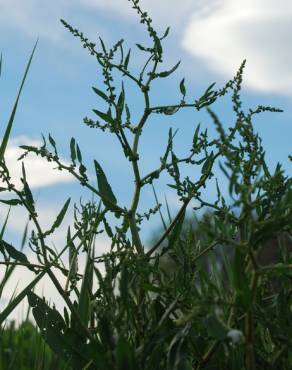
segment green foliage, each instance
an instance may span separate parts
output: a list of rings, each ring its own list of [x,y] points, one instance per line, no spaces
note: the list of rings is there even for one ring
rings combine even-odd
[[[32,370],[36,369],[50,370],[54,369],[63,370],[70,369],[56,357],[49,347],[41,337],[34,325],[29,321],[25,321],[17,328],[15,327],[15,323],[11,322],[8,327],[0,330],[0,370],[6,370],[11,369]]]
[[[0,190],[12,192],[15,198],[0,200],[12,206],[24,206],[33,226],[28,245],[36,252],[38,264],[31,265],[23,252],[3,240],[5,226],[1,235],[0,250],[7,275],[11,266],[22,265],[34,270],[36,276],[27,287],[10,301],[0,314],[1,326],[16,305],[26,297],[42,337],[57,357],[73,369],[141,369],[145,370],[232,369],[252,370],[259,369],[288,370],[292,367],[291,284],[291,251],[281,240],[281,235],[291,240],[292,210],[292,181],[278,164],[273,175],[268,169],[261,141],[253,126],[253,116],[263,112],[280,112],[281,110],[260,105],[255,109],[243,110],[240,96],[245,60],[241,65],[236,75],[220,89],[215,90],[215,83],[211,84],[200,97],[186,102],[185,79],[178,84],[182,98],[178,104],[154,106],[150,96],[153,80],[169,78],[179,66],[179,62],[169,70],[162,67],[164,55],[163,42],[169,32],[169,27],[162,37],[154,30],[150,16],[141,9],[138,0],[131,0],[132,6],[145,26],[152,45],[137,44],[138,51],[148,55],[140,73],[134,75],[129,68],[133,52],[124,53],[124,40],[120,40],[110,48],[100,39],[100,48],[86,38],[83,33],[62,20],[65,27],[76,37],[95,59],[102,72],[104,89],[93,88],[94,93],[107,105],[106,110],[93,109],[98,121],[87,117],[83,120],[87,126],[105,131],[116,137],[133,173],[134,192],[129,206],[122,206],[97,159],[93,159],[97,187],[90,184],[80,148],[74,137],[69,141],[71,164],[65,164],[60,160],[54,138],[50,134],[41,147],[21,146],[24,151],[20,161],[30,152],[54,162],[59,170],[66,170],[93,196],[93,200],[74,206],[74,233],[68,228],[66,246],[57,251],[50,247],[47,236],[63,223],[70,199],[64,205],[51,228],[45,231],[39,222],[35,203],[26,178],[24,165],[22,174],[23,189],[17,189],[12,183],[5,162],[6,138],[1,145],[0,177],[5,186]],[[139,144],[148,120],[152,115],[171,115],[189,107],[195,112],[205,108],[217,131],[215,138],[210,138],[202,123],[195,128],[191,147],[186,157],[179,157],[173,146],[175,135],[170,127],[166,150],[160,160],[160,166],[145,174],[141,172]],[[169,187],[174,189],[182,205],[173,218],[168,210],[169,222],[165,221],[154,189],[156,203],[143,214],[139,213],[142,189],[156,182],[163,172],[169,175]],[[66,304],[62,313],[33,292],[34,285],[46,274],[51,280]],[[139,237],[143,222],[159,212],[164,228],[157,241],[148,250]],[[213,103],[230,92],[235,121],[227,130],[211,107]],[[138,121],[131,120],[131,106],[124,88],[124,80],[131,80],[144,98],[144,108]],[[194,210],[211,209],[210,217],[202,218],[197,236],[191,228],[184,232],[186,212],[193,200],[197,205]],[[261,262],[260,255],[270,238],[278,238],[277,247],[280,251],[278,260],[265,265]],[[225,199],[213,171],[217,163],[229,182],[230,201]],[[111,240],[111,249],[100,256],[96,247],[97,236],[104,231]],[[211,181],[216,181],[217,199],[213,204],[204,200],[204,190]],[[197,180],[182,176],[181,165],[199,167],[201,172]],[[57,279],[53,269],[57,269],[68,278],[65,287]],[[81,254],[87,259],[83,273],[78,272],[78,261]],[[162,265],[166,257],[175,267],[170,274],[169,267]],[[116,93],[118,84],[117,73],[122,79],[120,92]],[[68,250],[69,262],[63,263],[63,255]],[[7,127],[11,131],[11,119]],[[100,200],[97,206],[94,196]]]

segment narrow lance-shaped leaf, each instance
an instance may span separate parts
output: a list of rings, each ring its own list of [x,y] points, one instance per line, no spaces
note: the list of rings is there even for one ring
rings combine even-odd
[[[38,41],[36,41],[33,50],[31,54],[24,74],[18,94],[7,125],[6,128],[2,141],[0,148],[0,161],[2,161],[4,157],[4,155],[8,142],[13,123],[15,116],[20,96],[29,70],[32,60],[37,44]]]
[[[4,235],[5,230],[7,225],[8,220],[11,208],[10,206],[7,214],[3,225],[0,233],[0,239],[1,241]]]
[[[32,212],[35,212],[34,201],[32,193],[26,180],[26,176],[24,164],[22,161],[22,170],[23,178],[24,188],[23,188],[26,200],[28,204],[31,209]]]
[[[180,90],[183,96],[187,95],[186,94],[186,90],[184,82],[186,80],[183,78],[180,83]]]
[[[122,90],[119,96],[117,106],[117,113],[118,119],[121,119],[122,114],[124,107],[125,96],[123,82],[122,85]]]
[[[204,321],[209,335],[214,338],[218,340],[223,340],[225,339],[227,335],[228,329],[215,315],[211,314],[209,315],[208,315]]]
[[[271,175],[269,171],[265,161],[263,157],[262,164],[262,165],[264,172],[265,176],[270,179],[271,177]]]
[[[104,223],[105,230],[108,236],[111,238],[113,237],[113,233],[111,228],[104,215],[103,221],[103,225]]]
[[[107,114],[95,109],[93,109],[93,112],[99,117],[106,122],[110,124],[114,124],[114,121],[112,117],[108,114]]]
[[[63,220],[69,206],[71,199],[70,197],[65,203],[62,209],[58,215],[53,225],[53,227],[54,229],[60,226]]]
[[[206,159],[202,167],[202,172],[203,174],[207,174],[211,169],[213,164],[213,158],[214,156],[212,151],[211,153]]]
[[[211,84],[206,90],[202,96],[201,99],[204,99],[208,97],[212,94],[212,88],[215,86],[216,82],[215,82]]]
[[[43,234],[46,236],[54,232],[54,230],[60,226],[64,218],[70,203],[71,199],[70,197],[65,203],[63,207],[58,215],[51,228]]]
[[[49,140],[50,144],[55,148],[53,149],[56,149],[56,145],[55,141],[51,135],[49,133]]]
[[[68,279],[73,280],[75,280],[77,276],[78,269],[78,265],[77,252],[76,248],[71,238],[70,227],[68,227],[67,238],[67,245],[69,245],[69,274]]]
[[[161,43],[159,38],[155,36],[154,39],[155,44],[155,48],[157,52],[157,53],[161,55],[162,53],[163,52]]]
[[[109,98],[108,97],[104,92],[100,90],[95,87],[92,87],[93,91],[100,97],[107,102],[109,102]]]
[[[1,202],[8,205],[15,206],[23,203],[18,199],[10,199],[8,200],[0,200],[0,202]]]
[[[246,308],[248,307],[251,301],[251,294],[248,279],[246,275],[245,268],[244,253],[237,246],[235,250],[234,261],[232,271],[232,279],[231,281],[236,293],[236,301],[241,305]]]
[[[4,248],[7,253],[9,256],[10,257],[15,260],[23,263],[28,264],[28,268],[33,271],[34,271],[34,268],[30,266],[29,265],[29,261],[24,253],[23,253],[19,251],[14,247],[10,244],[4,241],[5,240],[0,240],[0,244],[2,248]]]
[[[161,40],[165,39],[168,35],[170,30],[170,26],[169,28],[168,26],[164,34],[160,39]]]
[[[193,138],[193,149],[195,150],[197,145],[199,133],[200,127],[200,122],[196,128]]]
[[[131,114],[129,108],[127,104],[125,104],[126,114],[126,121],[129,122],[131,121]]]
[[[173,144],[173,139],[176,134],[178,130],[177,129],[173,135],[172,132],[172,128],[169,129],[168,138],[168,142],[166,150],[164,155],[162,159],[163,163],[166,163],[167,158],[169,154],[172,150]]]
[[[94,159],[95,168],[97,179],[98,186],[101,197],[105,206],[112,210],[116,210],[115,206],[113,205],[117,204],[117,200],[113,192],[101,167],[98,162]]]
[[[86,265],[84,275],[83,273],[83,278],[79,297],[78,312],[80,316],[81,321],[83,322],[85,326],[87,326],[90,316],[90,293],[92,289],[93,275],[93,262],[91,258],[90,253],[88,253]]]
[[[73,163],[74,166],[75,164],[76,156],[75,143],[75,139],[73,136],[70,141],[70,153],[71,159]]]
[[[76,145],[76,148],[77,158],[80,163],[82,162],[82,155],[79,147],[77,143]]]
[[[131,50],[130,48],[126,56],[124,63],[124,67],[127,71],[129,62],[130,58]]]
[[[179,61],[175,66],[168,71],[161,72],[156,75],[158,77],[163,78],[167,77],[173,73],[178,67],[180,65],[181,61]]]
[[[173,230],[170,235],[169,240],[169,248],[172,248],[175,244],[176,242],[179,238],[181,234],[182,228],[184,223],[185,215],[185,210],[184,210],[176,223],[176,224]]]
[[[180,176],[180,173],[179,168],[177,163],[178,161],[178,159],[174,153],[172,151],[172,164],[174,172],[174,175],[176,180],[179,180]]]
[[[99,38],[100,42],[104,53],[105,55],[107,53],[104,42],[103,41],[99,36]]]

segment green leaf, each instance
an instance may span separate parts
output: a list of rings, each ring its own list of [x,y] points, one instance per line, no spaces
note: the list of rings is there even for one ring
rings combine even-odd
[[[34,201],[32,193],[26,180],[26,176],[24,164],[22,161],[22,172],[23,176],[24,188],[23,188],[26,200],[30,208],[31,208],[32,212],[35,212]]]
[[[72,198],[68,198],[68,199],[65,203],[63,207],[57,217],[53,225],[53,227],[54,229],[60,226],[64,218],[70,203],[71,199]]]
[[[43,234],[46,236],[54,232],[56,228],[58,228],[61,224],[64,218],[70,203],[71,199],[70,197],[65,203],[58,215],[51,228]]]
[[[99,36],[99,38],[100,42],[104,53],[105,55],[107,53],[104,42],[103,41]]]
[[[68,278],[72,280],[76,280],[78,271],[78,253],[74,244],[71,238],[70,227],[69,225],[67,235],[67,244],[69,247],[69,264],[70,272]]]
[[[9,256],[10,257],[15,260],[21,262],[25,263],[29,263],[28,259],[27,259],[26,255],[19,251],[10,244],[4,241],[5,240],[0,240],[0,245],[1,243],[2,248],[4,248]]]
[[[167,71],[161,72],[155,75],[158,77],[163,78],[167,77],[173,73],[178,67],[180,65],[181,61],[179,61],[174,67]]]
[[[56,148],[56,142],[55,141],[49,133],[49,140],[50,144],[54,147],[55,150]]]
[[[102,91],[94,87],[92,87],[93,91],[100,97],[107,102],[109,102],[109,99],[107,95]]]
[[[231,282],[235,290],[236,296],[236,302],[245,308],[249,308],[248,307],[251,301],[251,294],[248,279],[246,275],[245,268],[246,265],[245,260],[245,254],[241,251],[239,247],[236,247],[234,256],[234,260],[231,277],[232,277]]]
[[[75,143],[75,139],[73,136],[70,141],[70,153],[71,159],[74,165],[75,165],[76,156]]]
[[[8,205],[14,206],[22,204],[22,202],[18,199],[11,199],[9,200],[0,200],[0,202],[1,202]]]
[[[113,123],[114,125],[114,121],[112,117],[108,114],[107,114],[95,109],[93,109],[93,111],[95,114],[106,122],[112,125]]]
[[[192,368],[188,360],[186,344],[187,338],[190,330],[190,326],[188,323],[183,329],[179,330],[173,338],[168,348],[167,359],[167,369],[172,370],[191,370]]]
[[[162,46],[159,38],[158,37],[154,37],[155,47],[156,50],[158,54],[162,54]]]
[[[131,50],[130,48],[126,56],[124,63],[124,67],[127,71],[129,62],[130,58]]]
[[[103,222],[105,229],[105,230],[108,236],[111,238],[113,237],[113,233],[111,228],[105,217],[103,218]]]
[[[4,235],[5,230],[7,225],[8,220],[11,208],[10,206],[6,216],[5,220],[2,226],[2,228],[0,234],[0,239],[1,241]]]
[[[160,39],[161,40],[165,39],[168,35],[170,30],[170,26],[169,28],[168,26],[164,34]]]
[[[83,278],[79,297],[78,308],[78,312],[80,316],[80,318],[84,325],[87,327],[90,317],[90,294],[92,290],[93,276],[93,262],[89,254],[90,253],[88,253],[86,265],[84,275],[83,273]]]
[[[32,211],[35,212],[34,201],[32,193],[27,182],[25,182],[24,185],[24,191],[26,200]]]
[[[183,96],[187,95],[186,94],[186,90],[184,82],[186,80],[183,78],[180,83],[180,90]]]
[[[176,242],[179,238],[181,234],[182,228],[184,224],[185,214],[185,210],[184,210],[176,223],[173,230],[170,235],[169,240],[169,248],[175,247],[174,246]]]
[[[211,95],[210,94],[213,92],[211,91],[214,86],[215,86],[216,82],[213,83],[207,88],[202,97],[202,99],[207,97]]]
[[[73,369],[85,369],[85,366],[92,360],[92,364],[101,365],[101,369],[107,369],[106,362],[103,354],[103,350],[96,340],[86,344],[86,339],[78,332],[66,325],[66,322],[60,314],[54,307],[52,308],[42,299],[32,292],[28,292],[27,296],[29,304],[32,308],[33,315],[44,339],[58,357],[62,358],[66,361],[70,361]],[[95,370],[98,367],[94,367]]]
[[[175,174],[174,174],[176,179],[179,180],[180,176],[180,173],[178,165],[177,166],[178,159],[174,153],[172,151],[172,161],[173,169]]]
[[[82,155],[79,147],[77,143],[76,146],[77,158],[80,163],[82,162]]]
[[[213,161],[213,152],[211,152],[211,153],[206,159],[202,167],[202,174],[206,174],[212,169]]]
[[[121,119],[122,113],[124,108],[125,96],[123,82],[122,85],[122,90],[119,96],[117,106],[117,115],[118,119]]]
[[[166,150],[164,155],[162,159],[163,163],[166,163],[169,153],[172,151],[173,145],[173,139],[176,133],[177,133],[177,129],[173,135],[172,132],[172,128],[169,129],[168,137],[168,141]]]
[[[120,336],[116,347],[116,351],[117,369],[122,370],[134,370],[138,369],[139,366],[137,362],[135,357],[135,353],[132,347],[126,339],[121,336]]]
[[[270,179],[271,177],[271,175],[266,164],[264,159],[263,158],[262,165],[264,172],[265,176]]]
[[[117,204],[117,200],[113,192],[101,167],[98,162],[94,159],[95,168],[97,179],[98,186],[101,197],[105,206],[112,210],[116,211],[116,209],[113,205]]]
[[[141,45],[142,44],[136,43],[136,45],[140,50],[144,51],[147,49]]]
[[[226,339],[228,331],[228,329],[215,315],[211,314],[209,314],[204,321],[205,324],[209,335],[214,338],[221,341]]]
[[[6,128],[2,141],[0,148],[0,161],[2,161],[4,157],[4,155],[8,142],[11,131],[19,101],[22,90],[31,64],[32,60],[38,41],[38,39],[35,44],[32,52],[29,59],[20,87],[18,93],[16,100],[6,127]],[[1,58],[1,66],[2,64],[2,56]]]
[[[193,138],[193,142],[192,145],[194,150],[195,150],[197,145],[199,133],[200,128],[200,124],[198,124],[195,131]]]

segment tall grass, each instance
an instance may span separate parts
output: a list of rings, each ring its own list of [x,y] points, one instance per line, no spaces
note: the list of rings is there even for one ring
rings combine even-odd
[[[163,68],[164,53],[163,42],[168,35],[169,29],[161,36],[157,33],[148,14],[141,9],[138,0],[131,0],[132,6],[137,13],[149,36],[148,46],[137,44],[138,50],[146,55],[145,64],[138,74],[130,72],[132,53],[121,40],[111,47],[106,46],[101,37],[99,47],[62,19],[63,25],[75,36],[94,58],[103,75],[104,88],[93,87],[93,93],[108,106],[106,110],[94,109],[95,118],[85,118],[84,123],[92,129],[99,129],[116,137],[132,172],[134,188],[130,205],[124,205],[116,196],[100,163],[94,158],[92,165],[96,175],[96,187],[88,181],[88,170],[76,139],[72,138],[69,145],[70,164],[65,164],[60,159],[55,139],[50,135],[41,147],[21,146],[24,151],[21,161],[30,151],[55,163],[59,170],[68,171],[95,199],[75,207],[74,228],[68,228],[66,244],[59,252],[50,247],[47,239],[62,223],[70,204],[70,198],[65,202],[51,227],[45,230],[39,222],[35,201],[22,164],[22,189],[17,189],[12,183],[5,162],[5,152],[19,98],[33,54],[30,58],[20,90],[0,148],[0,175],[4,185],[3,190],[9,191],[13,197],[0,201],[14,207],[25,207],[34,227],[28,241],[37,256],[38,264],[31,264],[24,253],[4,240],[5,223],[2,230],[0,249],[7,275],[15,264],[25,266],[35,273],[35,277],[26,288],[12,298],[0,314],[0,324],[4,325],[12,310],[25,298],[28,302],[41,335],[56,357],[73,369],[182,369],[288,369],[292,366],[291,345],[291,254],[286,246],[279,243],[280,254],[279,261],[263,266],[258,256],[268,240],[284,234],[291,239],[292,203],[291,178],[285,175],[280,163],[272,172],[268,167],[260,137],[254,130],[253,117],[264,112],[278,112],[282,110],[261,105],[254,109],[243,110],[240,94],[245,61],[241,65],[235,77],[218,90],[213,83],[197,98],[189,97],[184,79],[178,84],[179,102],[168,105],[155,105],[151,97],[153,81],[166,79],[179,67],[179,63],[169,70]],[[196,127],[191,145],[185,157],[179,157],[174,150],[174,133],[171,128],[159,166],[148,173],[143,173],[140,167],[140,140],[150,117],[157,114],[159,119],[185,109],[196,111],[206,110],[217,130],[217,135],[211,138],[201,124]],[[144,214],[139,213],[142,189],[156,183],[163,172],[168,173],[171,187],[183,204],[175,216],[166,221],[158,201]],[[200,238],[195,238],[191,230],[187,235],[182,233],[186,211],[193,199],[200,205],[194,209],[212,209],[211,221],[201,221]],[[34,293],[34,287],[45,275],[50,278],[64,302],[64,311],[60,312]],[[231,202],[226,201],[217,182],[217,200],[211,204],[204,198],[204,190],[209,182],[214,180],[214,168],[217,163],[228,180]],[[159,212],[165,229],[157,240],[148,250],[144,246],[140,233],[145,221]],[[231,95],[235,123],[226,129],[212,107],[213,103],[227,94]],[[123,85],[123,80],[131,80],[145,101],[139,121],[132,121],[131,106]],[[96,242],[101,232],[106,233],[111,240],[111,250],[99,256]],[[198,166],[201,176],[195,180],[181,175],[181,165]],[[160,265],[165,254],[175,264],[175,271],[171,274]],[[55,273],[56,268],[67,277],[67,282],[63,287]],[[78,261],[81,255],[87,256],[84,271],[78,271]],[[69,260],[65,266],[61,263],[64,252],[69,252]],[[219,266],[216,259],[219,250],[223,266]],[[208,261],[208,269],[202,262],[206,257]],[[101,263],[106,273],[101,273]],[[115,78],[117,72],[121,80]]]

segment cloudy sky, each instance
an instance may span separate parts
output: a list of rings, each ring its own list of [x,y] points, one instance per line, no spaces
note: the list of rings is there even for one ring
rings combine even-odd
[[[18,185],[21,165],[17,161],[20,152],[19,145],[41,143],[41,134],[47,137],[49,133],[54,137],[64,162],[69,161],[69,141],[73,135],[78,141],[94,182],[92,162],[94,158],[101,163],[122,204],[129,205],[133,183],[129,168],[114,138],[85,126],[82,122],[85,116],[93,117],[92,108],[99,108],[100,102],[92,92],[91,86],[102,87],[102,76],[94,60],[59,22],[61,17],[85,33],[95,43],[100,35],[108,46],[121,38],[125,38],[125,45],[134,49],[130,67],[137,71],[144,57],[135,48],[135,43],[147,41],[144,30],[128,0],[53,0],[49,1],[27,0],[0,0],[0,50],[3,56],[3,65],[0,83],[0,115],[2,131],[8,118],[30,53],[37,38],[39,42],[20,103],[5,159]],[[168,25],[172,28],[165,45],[165,70],[182,60],[180,68],[169,81],[161,81],[161,85],[154,89],[152,100],[156,103],[177,103],[180,98],[178,83],[185,77],[189,100],[193,101],[214,81],[220,86],[233,77],[243,59],[247,59],[243,87],[244,106],[271,105],[284,109],[284,113],[262,115],[255,120],[255,127],[262,137],[269,164],[272,170],[279,160],[291,176],[291,165],[287,158],[291,153],[292,119],[292,50],[289,46],[292,29],[292,3],[287,0],[234,1],[230,0],[159,0],[159,8],[156,0],[141,0],[141,6],[151,14],[155,28],[162,34]],[[42,160],[29,156],[25,162],[29,182],[37,198],[37,206],[44,225],[50,225],[54,216],[68,197],[78,201],[80,194],[89,200],[90,195],[80,189],[71,177],[54,169]],[[158,116],[150,121],[141,144],[141,168],[146,172],[158,166],[160,157],[163,153],[169,127],[179,128],[175,143],[178,154],[187,152],[192,133],[199,122],[215,132],[206,114],[189,111],[170,118]],[[13,221],[9,224],[6,237],[15,243],[19,242],[26,218],[21,210],[13,210]],[[137,118],[143,106],[136,93],[129,84],[128,102]],[[226,118],[226,125],[232,123],[231,105],[227,98],[224,103],[214,107],[215,111]],[[179,205],[176,198],[167,187],[156,184],[161,201],[165,194],[173,210]],[[154,205],[153,195],[150,188],[143,193],[142,210]],[[143,233],[146,243],[154,224]],[[4,219],[7,209],[0,207],[0,222]],[[56,236],[55,243],[61,242],[61,236],[67,225]],[[100,252],[106,248],[107,242],[100,242]],[[214,197],[214,192],[211,187],[207,196]]]

